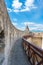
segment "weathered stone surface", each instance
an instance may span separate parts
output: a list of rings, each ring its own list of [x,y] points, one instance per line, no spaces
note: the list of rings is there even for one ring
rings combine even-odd
[[[14,50],[15,54],[12,55],[14,56],[14,60],[16,56],[15,56],[15,54],[21,55],[21,57],[20,56],[18,56],[19,58],[18,60],[16,59],[18,63],[20,61],[21,65],[24,65],[25,64],[26,65],[27,64],[28,65],[27,63],[28,63],[24,57],[25,57],[24,54],[22,53],[22,49],[19,46],[16,46],[16,49],[15,46],[14,46],[16,43],[15,43],[17,39],[22,38],[23,35],[27,35],[27,34],[33,34],[33,33],[30,33],[28,32],[29,29],[28,29],[28,26],[25,31],[18,30],[15,26],[12,25],[11,21],[10,21],[9,15],[8,15],[8,12],[7,12],[6,5],[5,5],[4,0],[0,0],[0,34],[2,30],[4,30],[4,38],[3,39],[5,40],[3,42],[5,44],[5,47],[3,48],[3,55],[4,55],[4,57],[5,58],[3,62],[2,65],[8,65],[8,60],[11,53],[11,51],[13,47],[13,45],[16,50]],[[16,61],[12,61],[12,62],[15,62],[15,65],[20,65],[16,63]],[[43,41],[42,41],[42,45],[43,45]],[[17,49],[19,49],[19,51],[17,51]],[[22,57],[22,59],[20,60],[21,57]],[[21,43],[17,41],[18,43]],[[24,63],[26,61],[26,64]],[[23,54],[21,55],[21,53]],[[17,51],[17,53],[16,52]],[[0,52],[0,53],[2,53]],[[20,52],[18,53],[18,52]],[[23,64],[22,63],[23,62]],[[18,44],[19,45],[19,44]],[[12,58],[13,59],[13,58]],[[23,58],[24,58],[24,59]],[[24,61],[24,62],[23,62]],[[13,65],[14,65],[14,64]]]
[[[30,65],[30,64],[26,55],[25,54],[25,53],[22,47],[22,40],[20,39],[18,39],[15,43],[11,51],[11,53],[9,59],[8,65]]]
[[[4,52],[5,59],[3,63],[3,65],[8,65],[8,60],[10,53],[11,50],[14,44],[14,41],[15,43],[17,39],[22,37],[22,36],[26,34],[26,32],[25,31],[21,31],[15,28],[12,24],[9,17],[7,10],[5,5],[4,0],[0,0],[0,33],[3,29],[4,30],[4,34],[5,38],[4,36],[4,42],[5,46],[4,50],[3,54]]]

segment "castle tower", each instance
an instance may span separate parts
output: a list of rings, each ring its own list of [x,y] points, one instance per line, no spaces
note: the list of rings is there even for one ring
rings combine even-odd
[[[30,34],[29,33],[29,29],[28,25],[26,25],[25,32],[26,35]]]
[[[29,32],[29,29],[27,24],[25,30],[27,32]]]

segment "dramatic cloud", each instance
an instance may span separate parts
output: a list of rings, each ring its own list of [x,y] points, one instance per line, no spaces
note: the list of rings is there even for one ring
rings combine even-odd
[[[12,5],[14,9],[18,9],[21,8],[22,4],[22,3],[17,0],[13,0],[13,1]]]
[[[43,31],[43,24],[40,24],[32,22],[22,22],[24,23],[20,23],[25,26],[28,25],[31,31],[33,30],[36,31]]]
[[[22,2],[19,2],[19,0],[13,0],[12,5],[14,13],[15,12],[21,12],[30,11],[32,9],[36,9],[37,8],[34,4],[34,0],[27,0],[24,2],[24,6]],[[22,8],[23,5],[24,8]]]
[[[43,31],[43,24],[39,24],[34,22],[22,22],[20,25],[16,22],[12,22],[13,25],[17,27],[17,28],[21,30],[25,30],[25,27],[27,24],[31,32],[32,31]],[[13,20],[16,21],[16,19]],[[21,24],[21,28],[20,26]],[[22,28],[22,26],[23,26],[23,27]]]

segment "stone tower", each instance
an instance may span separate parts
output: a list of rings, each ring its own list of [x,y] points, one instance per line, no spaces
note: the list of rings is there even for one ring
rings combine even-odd
[[[27,24],[25,30],[27,32],[29,32],[29,29]]]
[[[25,32],[26,36],[27,35],[29,34],[29,30],[28,25],[26,25]]]

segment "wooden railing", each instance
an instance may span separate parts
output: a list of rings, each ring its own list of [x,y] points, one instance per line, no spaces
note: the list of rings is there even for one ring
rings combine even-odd
[[[23,38],[22,40],[22,44],[26,54],[28,58],[32,65],[43,65],[43,50],[37,47],[31,43],[30,44],[27,40],[26,42],[26,38]]]

